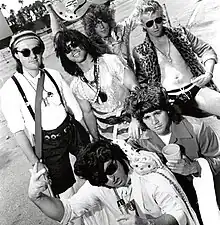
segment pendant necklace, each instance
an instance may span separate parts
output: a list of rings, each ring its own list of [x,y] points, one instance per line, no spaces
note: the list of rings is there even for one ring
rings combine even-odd
[[[101,87],[99,71],[99,66],[97,62],[97,60],[95,60],[94,65],[94,79],[93,81],[89,81],[85,76],[80,76],[80,79],[85,83],[94,91],[95,91],[95,94],[94,98],[92,100],[87,98],[85,92],[84,93],[84,95],[88,101],[93,102],[91,103],[98,102],[99,104],[99,97],[102,103],[107,101],[107,94],[105,92],[101,91]],[[84,91],[84,89],[82,90]],[[95,90],[94,89],[95,87]]]
[[[49,104],[48,98],[53,97],[54,94],[52,92],[45,90],[45,89],[43,86],[43,91],[47,92],[46,93],[46,97],[43,97],[42,99],[44,103],[45,106],[48,106]],[[32,81],[27,78],[24,74],[22,74],[25,79],[26,79],[29,84],[33,89],[36,93],[36,89],[38,88],[35,88],[36,84]]]
[[[165,56],[165,57],[169,63],[172,63],[172,59],[170,55],[170,42],[169,38],[167,38],[168,42],[167,40],[168,44],[168,50],[166,54],[162,51],[154,44],[155,48],[164,56]]]

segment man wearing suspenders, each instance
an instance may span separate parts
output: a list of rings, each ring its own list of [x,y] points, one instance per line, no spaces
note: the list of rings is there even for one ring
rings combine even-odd
[[[83,128],[77,121],[84,123],[80,107],[69,87],[58,71],[44,68],[42,55],[45,49],[44,44],[40,37],[31,31],[22,31],[11,38],[10,47],[12,55],[16,61],[17,71],[4,85],[1,91],[2,110],[11,131],[15,136],[18,143],[32,165],[38,162],[38,169],[47,168],[49,172],[49,176],[52,181],[52,190],[55,195],[59,195],[63,198],[67,198],[74,193],[72,187],[75,182],[74,176],[70,162],[69,151],[76,156],[81,146],[85,145],[89,142],[89,138],[86,132]],[[42,91],[42,97],[40,106],[41,114],[42,140],[42,147],[41,158],[38,157],[35,151],[35,124],[36,114],[35,107],[38,79],[43,73],[45,82],[41,85]],[[79,134],[79,130],[85,133]],[[79,137],[84,140],[79,141]]]

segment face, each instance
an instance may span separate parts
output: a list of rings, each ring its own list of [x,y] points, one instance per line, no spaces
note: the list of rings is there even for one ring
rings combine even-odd
[[[116,160],[110,160],[104,163],[104,170],[106,175],[108,179],[108,182],[105,184],[106,186],[114,188],[115,187],[119,187],[123,186],[127,183],[128,175],[125,173],[123,165],[118,161]]]
[[[95,29],[96,34],[100,36],[101,38],[105,38],[109,36],[110,29],[108,23],[101,21],[103,20],[98,19],[96,24]]]
[[[40,44],[38,40],[34,39],[27,39],[20,42],[15,46],[17,50],[16,54],[15,52],[15,57],[19,59],[23,67],[28,70],[38,70],[40,66],[42,63],[42,55],[43,53],[41,47],[40,49]]]
[[[149,12],[142,14],[141,17],[142,25],[147,32],[148,32],[149,36],[155,37],[159,37],[162,36],[163,32],[163,16],[162,12],[158,10],[158,11],[154,12],[156,13]]]
[[[77,44],[72,42],[68,42],[67,44],[66,42],[66,46],[65,53],[69,60],[70,60],[76,63],[80,63],[84,61],[85,60],[87,56],[87,52],[83,49]]]
[[[143,116],[143,121],[149,129],[155,132],[156,134],[161,135],[165,135],[169,133],[170,131],[170,120],[167,112],[165,111],[160,110],[156,110],[154,111],[149,113],[145,113],[144,118]]]

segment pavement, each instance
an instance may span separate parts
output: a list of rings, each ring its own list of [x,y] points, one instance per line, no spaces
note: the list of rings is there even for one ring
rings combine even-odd
[[[8,129],[4,117],[0,111],[0,225],[37,225],[41,224],[48,225],[53,225],[57,224],[43,215],[40,211],[27,197],[28,182],[30,176],[28,170],[31,166],[16,143],[13,136]],[[186,1],[180,0],[158,0],[162,4],[166,4],[166,6],[172,25],[182,24],[183,25],[188,25],[191,31],[212,45],[219,56],[220,54],[220,47],[219,43],[220,37],[220,19],[219,15],[220,9],[220,0],[200,0],[202,1],[190,0]],[[50,35],[48,35],[44,37],[47,48],[47,53],[45,57],[45,62],[46,66],[52,68],[60,70],[67,81],[71,81],[71,77],[63,71],[59,61],[54,54],[54,50],[52,46],[52,40]],[[15,69],[15,65],[13,60],[11,60],[8,49],[4,49],[4,54],[0,52],[0,82],[5,82]],[[116,20],[121,20],[130,13],[136,0],[116,0],[117,4],[117,9]],[[133,32],[131,41],[133,45],[139,43],[143,38],[143,34],[141,28],[139,27]],[[215,83],[220,86],[219,69],[219,65],[217,65],[214,74]],[[193,17],[193,21],[189,19]]]

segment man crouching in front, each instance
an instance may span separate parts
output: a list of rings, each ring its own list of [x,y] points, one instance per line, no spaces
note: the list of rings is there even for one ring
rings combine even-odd
[[[182,198],[170,183],[166,181],[163,176],[159,176],[155,179],[147,174],[141,176],[134,172],[130,165],[126,155],[118,145],[105,141],[100,141],[90,144],[83,150],[79,154],[75,164],[75,173],[79,176],[87,180],[87,181],[74,196],[67,200],[61,200],[56,198],[50,197],[43,193],[47,188],[47,182],[43,179],[44,169],[37,171],[37,163],[33,168],[31,172],[31,176],[28,193],[31,200],[39,207],[41,211],[54,220],[58,221],[62,224],[67,224],[75,219],[80,217],[92,209],[99,203],[105,208],[105,213],[100,224],[107,225],[135,225],[133,224],[144,225],[199,225],[196,217],[189,212]]]

